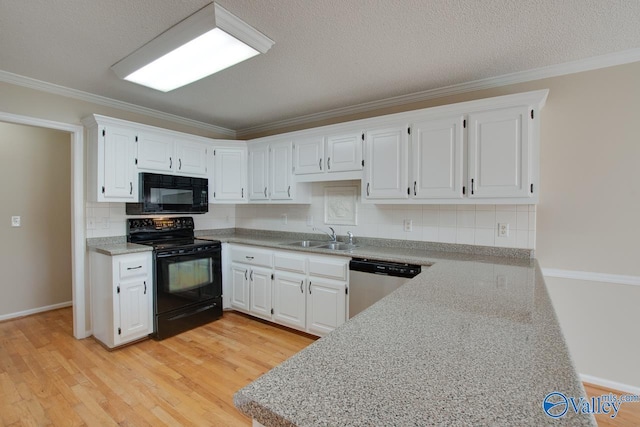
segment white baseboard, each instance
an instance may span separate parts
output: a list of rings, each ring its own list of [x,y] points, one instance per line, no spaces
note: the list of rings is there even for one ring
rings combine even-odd
[[[588,383],[627,393],[629,394],[640,395],[640,387],[637,387],[604,379],[597,377],[585,374],[580,374],[581,380]]]
[[[7,320],[39,313],[57,309],[62,308],[69,307],[73,305],[72,301],[65,302],[42,307],[17,312],[4,315],[0,315],[0,321]]]
[[[558,269],[542,268],[543,275],[549,277],[564,278],[596,282],[620,284],[640,286],[640,276],[632,276],[612,274],[580,271]]]

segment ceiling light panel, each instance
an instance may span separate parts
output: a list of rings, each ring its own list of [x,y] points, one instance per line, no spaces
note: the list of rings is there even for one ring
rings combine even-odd
[[[269,50],[274,42],[215,3],[211,3],[165,32],[111,67],[119,77],[164,92],[170,91],[198,80]]]

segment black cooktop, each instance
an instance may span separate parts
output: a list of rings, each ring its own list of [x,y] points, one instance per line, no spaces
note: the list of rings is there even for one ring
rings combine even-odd
[[[221,243],[217,241],[204,240],[195,238],[190,239],[167,240],[144,242],[137,242],[140,244],[151,246],[156,250],[171,249],[178,248],[190,248],[202,246],[215,246]]]

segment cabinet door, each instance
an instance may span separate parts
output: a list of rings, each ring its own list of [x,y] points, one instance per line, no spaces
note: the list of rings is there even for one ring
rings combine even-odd
[[[346,319],[346,283],[321,279],[310,276],[308,282],[307,309],[307,331],[321,336],[329,333],[337,327],[344,323]]]
[[[469,198],[530,197],[531,149],[530,125],[527,107],[513,107],[472,114],[469,115],[468,146],[469,154],[468,160],[470,185]]]
[[[249,312],[249,266],[232,262],[231,269],[231,307],[240,311]]]
[[[365,135],[365,157],[366,179],[363,186],[364,197],[368,199],[408,199],[407,170],[408,155],[407,151],[408,143],[408,126],[403,126],[367,131]]]
[[[271,269],[269,269],[258,267],[251,267],[249,274],[250,298],[250,313],[255,316],[267,319],[271,319],[272,302]]]
[[[246,200],[245,196],[246,178],[246,153],[245,149],[239,148],[216,148],[214,151],[214,177],[214,199],[223,201],[227,200],[232,201],[242,201]]]
[[[133,280],[120,282],[119,287],[119,311],[120,329],[116,339],[116,344],[125,342],[144,337],[151,333],[152,329],[150,319],[151,306],[152,302],[151,295],[151,285],[145,277]]]
[[[292,168],[292,143],[290,140],[271,144],[270,149],[270,198],[277,200],[293,200],[294,194]]]
[[[411,140],[412,140],[413,181],[411,189],[412,197],[420,199],[437,198],[463,198],[463,116],[455,116],[455,117],[418,123],[412,126]]]
[[[136,135],[134,130],[126,128],[120,128],[112,126],[103,128],[104,157],[104,185],[100,190],[105,201],[135,201],[138,197],[138,192],[137,177],[135,167],[135,141]]]
[[[265,143],[264,145],[252,146],[249,149],[249,200],[264,200],[268,199],[269,160],[269,146]]]
[[[152,171],[163,172],[170,172],[174,170],[176,160],[174,157],[174,140],[169,136],[161,133],[147,132],[140,132],[138,136],[138,168]]]
[[[274,311],[273,320],[284,325],[303,330],[305,329],[306,321],[306,308],[305,304],[306,292],[306,283],[305,276],[301,274],[297,274],[276,272],[273,284],[273,305]]]
[[[175,150],[177,163],[174,168],[176,173],[192,176],[204,176],[207,172],[207,145],[205,144],[193,141],[175,141]]]
[[[362,146],[363,144],[361,131],[348,134],[327,136],[327,171],[332,172],[353,171],[362,170]]]
[[[294,143],[294,153],[293,157],[294,169],[294,174],[312,174],[321,173],[325,171],[324,158],[324,136],[315,136],[296,140]]]

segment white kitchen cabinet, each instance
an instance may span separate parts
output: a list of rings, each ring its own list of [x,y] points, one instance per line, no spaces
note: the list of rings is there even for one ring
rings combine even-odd
[[[413,176],[411,191],[411,197],[417,199],[439,198],[444,199],[461,199],[464,195],[463,189],[464,183],[464,134],[463,130],[464,116],[457,115],[451,117],[414,123],[411,127],[411,156]]]
[[[249,296],[249,272],[250,266],[243,264],[232,262],[231,267],[231,307],[239,311],[247,313],[249,312],[249,305],[250,301]]]
[[[274,310],[273,321],[300,330],[305,330],[306,326],[306,275],[277,271],[274,273],[273,290],[273,306]]]
[[[286,140],[270,144],[270,198],[273,200],[293,200],[295,197],[295,186],[293,180],[293,176],[292,169],[293,165],[292,160],[292,141]]]
[[[270,320],[272,316],[272,270],[262,267],[251,266],[249,273],[250,314],[268,320]]]
[[[137,150],[138,168],[147,171],[161,173],[170,173],[173,171],[175,159],[174,148],[174,141],[170,135],[161,132],[145,131],[139,132],[138,137]]]
[[[206,144],[199,142],[187,140],[177,140],[175,143],[175,153],[177,161],[175,173],[190,176],[203,176],[207,174],[207,157],[209,146]]]
[[[223,147],[225,148],[214,148],[214,172],[213,195],[214,201],[231,202],[246,202],[247,198],[245,193],[246,189],[247,172],[247,151],[246,147],[231,148]],[[210,192],[212,187],[210,183]]]
[[[329,135],[326,140],[327,150],[326,162],[327,166],[327,172],[332,173],[348,171],[358,171],[363,169],[363,154],[362,150],[363,142],[363,132],[352,132],[350,133]]]
[[[185,175],[190,176],[202,176],[207,174],[207,165],[206,161],[207,151],[207,144],[182,138],[178,138],[172,133],[166,133],[159,131],[151,131],[145,130],[138,133],[137,164],[139,170],[160,173]]]
[[[298,182],[327,181],[345,179],[360,179],[363,166],[363,155],[362,150],[364,133],[358,131],[346,131],[341,132],[299,137],[294,137],[294,159],[293,166]],[[349,175],[344,172],[351,172]]]
[[[318,135],[311,136],[300,138],[296,138],[294,146],[293,164],[295,174],[297,175],[322,173],[325,167],[324,160],[324,152],[325,140],[324,136]]]
[[[310,203],[310,186],[302,184],[299,187],[293,179],[293,141],[288,140],[271,140],[249,144],[249,202]]]
[[[87,145],[88,149],[87,164],[87,174],[88,198],[93,201],[102,202],[133,202],[138,200],[138,177],[136,167],[136,129],[102,116],[94,115],[86,118],[83,121],[87,129]]]
[[[310,276],[308,280],[307,313],[307,331],[313,334],[322,336],[327,334],[342,324],[346,321],[346,283],[344,282],[323,279]]]
[[[349,258],[330,256],[310,255],[288,251],[281,251],[242,245],[230,244],[229,249],[229,260],[231,264],[231,308],[293,328],[321,336],[328,333],[346,321],[348,317],[347,309],[348,291],[348,270]]]
[[[408,125],[401,125],[369,130],[365,132],[365,176],[362,190],[363,198],[371,200],[380,199],[405,199],[409,198],[408,183]]]
[[[526,106],[518,106],[469,114],[468,148],[469,154],[469,198],[525,198],[531,196],[533,189],[533,185],[531,173],[531,131],[532,127],[529,122],[533,120],[531,110]]]
[[[147,252],[112,256],[92,251],[90,259],[93,335],[110,349],[146,337],[153,332],[153,312],[152,277],[151,273],[152,263],[152,257],[151,252]]]
[[[248,151],[249,159],[249,200],[268,200],[269,170],[269,144],[255,144],[250,146]]]

